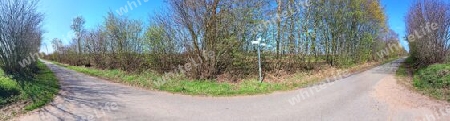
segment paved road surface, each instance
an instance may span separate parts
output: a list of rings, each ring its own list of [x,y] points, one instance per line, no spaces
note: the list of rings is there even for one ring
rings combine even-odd
[[[439,120],[449,120],[444,114],[450,114],[445,112],[447,104],[442,102],[434,101],[413,92],[395,83],[395,79],[391,70],[396,68],[401,59],[396,61],[334,82],[287,92],[279,92],[267,95],[228,97],[217,98],[189,96],[144,90],[110,82],[75,72],[47,62],[46,63],[55,73],[61,82],[62,88],[61,94],[57,97],[53,103],[40,110],[29,113],[14,120],[34,121],[39,120],[47,121],[58,120],[91,120],[108,121],[112,120],[129,121],[250,121],[383,121],[390,120],[399,121],[422,120],[432,119]]]

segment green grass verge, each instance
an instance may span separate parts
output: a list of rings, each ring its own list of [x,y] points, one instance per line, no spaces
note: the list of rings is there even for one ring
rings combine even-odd
[[[414,72],[413,68],[412,68],[415,63],[413,59],[414,58],[409,57],[407,58],[406,58],[404,62],[401,64],[400,65],[397,71],[396,72],[397,76],[404,77],[406,77],[411,76],[412,72],[413,70]]]
[[[57,79],[53,73],[44,63],[38,62],[37,66],[40,70],[35,74],[33,78],[18,78],[14,79],[6,75],[0,69],[0,107],[19,101],[23,101],[27,102],[24,109],[28,111],[36,109],[41,107],[52,101],[54,97],[58,94],[60,87]]]
[[[19,95],[21,94],[21,90],[18,85],[16,81],[5,75],[3,71],[1,69],[0,71],[0,107],[10,103],[18,99]]]
[[[119,70],[102,70],[91,68],[82,67],[76,66],[68,66],[57,62],[53,62],[54,64],[65,67],[69,69],[89,75],[98,77],[106,79],[120,83],[124,83],[129,85],[136,86],[149,89],[155,89],[175,93],[179,93],[191,95],[223,96],[244,95],[249,95],[269,93],[276,91],[284,90],[288,90],[294,88],[294,86],[287,86],[287,84],[273,83],[260,83],[256,80],[246,80],[238,84],[234,83],[220,83],[210,80],[191,80],[187,79],[180,75],[173,75],[166,78],[162,78],[163,75],[159,75],[152,73],[132,74]]]
[[[424,94],[439,100],[445,100],[450,102],[450,64],[436,64],[426,67],[418,69],[414,69],[415,61],[411,58],[407,58],[403,64],[399,67],[396,73],[399,81],[405,84],[405,86],[410,87]]]
[[[414,75],[413,81],[413,85],[421,91],[435,98],[442,100],[446,100],[450,102],[450,64],[435,64],[422,69],[419,69]]]

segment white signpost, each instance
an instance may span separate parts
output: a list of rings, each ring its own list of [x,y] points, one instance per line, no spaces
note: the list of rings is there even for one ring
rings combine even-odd
[[[262,39],[260,38],[258,38],[257,41],[254,41],[250,42],[254,45],[257,45],[258,57],[259,74],[259,80],[261,84],[263,80],[262,78],[262,74],[261,59],[261,51],[260,53],[261,49],[260,51],[261,46],[266,46],[266,45],[265,43],[261,43]]]

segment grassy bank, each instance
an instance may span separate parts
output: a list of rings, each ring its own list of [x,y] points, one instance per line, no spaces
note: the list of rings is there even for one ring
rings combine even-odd
[[[245,80],[241,83],[222,83],[216,82],[212,80],[191,80],[179,75],[173,74],[175,75],[160,75],[152,73],[130,74],[120,70],[102,70],[91,68],[76,66],[69,66],[54,62],[56,64],[81,73],[106,79],[116,82],[148,89],[166,91],[175,93],[179,93],[193,95],[223,96],[238,95],[248,95],[268,93],[279,90],[287,90],[291,88],[285,84],[279,83],[260,83],[256,80],[251,79]],[[162,77],[166,76],[166,78]]]
[[[450,102],[450,64],[435,64],[422,69],[418,69],[417,73],[414,73],[413,84],[418,89],[426,94],[438,99],[442,100],[446,100]]]
[[[414,63],[412,59],[407,59],[397,71],[397,75],[400,81],[407,85],[405,86],[411,87],[416,90],[424,94],[432,97],[439,100],[445,100],[450,102],[450,64],[436,64],[421,68],[417,69],[413,68]]]
[[[0,70],[0,109],[5,109],[5,112],[0,112],[1,116],[0,115],[0,120],[4,119],[15,114],[19,113],[33,110],[41,107],[52,101],[55,96],[59,91],[59,84],[57,79],[53,73],[48,67],[43,64],[44,63],[39,62],[37,66],[40,70],[35,74],[33,78],[13,78],[4,74],[2,70]],[[9,106],[14,105],[15,109],[10,109]],[[21,109],[17,109],[18,106]]]
[[[391,59],[383,62],[358,65],[345,69],[338,69],[330,67],[320,69],[291,75],[276,79],[274,79],[279,81],[269,81],[261,83],[255,79],[245,79],[238,83],[217,82],[212,80],[191,80],[186,78],[181,75],[173,74],[160,75],[149,72],[140,74],[130,74],[120,70],[102,70],[91,68],[76,66],[70,66],[55,62],[54,63],[61,66],[89,75],[98,77],[121,83],[153,90],[158,90],[191,95],[223,96],[246,95],[265,94],[277,91],[282,91],[291,90],[307,86],[321,82],[328,78],[340,78],[336,76],[342,76],[346,74],[368,69],[377,65],[385,63],[395,59]]]

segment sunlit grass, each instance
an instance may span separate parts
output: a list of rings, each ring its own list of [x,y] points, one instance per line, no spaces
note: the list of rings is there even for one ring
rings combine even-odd
[[[33,110],[41,107],[52,101],[54,97],[58,94],[59,90],[59,84],[57,79],[54,74],[47,66],[40,62],[37,65],[40,70],[35,74],[33,78],[27,78],[19,77],[14,79],[9,76],[4,75],[2,70],[0,73],[0,88],[1,92],[0,101],[0,107],[14,102],[21,101],[27,102],[24,108],[26,110]]]
[[[0,70],[0,107],[7,104],[12,102],[18,98],[21,92],[21,91],[16,81],[12,79],[4,74],[3,70]]]
[[[450,101],[450,64],[437,64],[421,69],[420,69],[414,74],[413,83],[416,88],[425,93],[429,95],[438,99]]]
[[[397,75],[399,82],[403,83],[407,86],[424,94],[440,100],[446,100],[450,102],[450,63],[444,64],[436,64],[426,67],[418,69],[414,68],[415,61],[411,58],[407,58],[402,64],[397,71]]]

